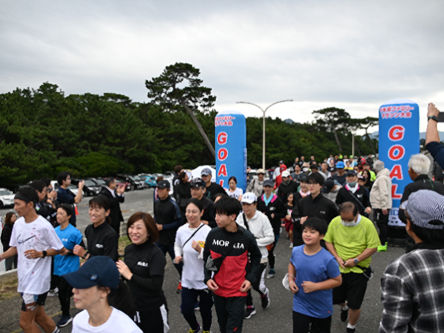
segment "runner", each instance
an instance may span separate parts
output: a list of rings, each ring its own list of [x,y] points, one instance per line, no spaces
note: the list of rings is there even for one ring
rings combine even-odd
[[[106,256],[96,256],[89,260],[76,271],[63,276],[69,284],[73,287],[74,300],[75,308],[83,310],[74,317],[73,324],[72,333],[100,332],[101,333],[142,333],[142,330],[122,311],[110,305],[110,299],[113,293],[119,292],[119,273],[113,260]],[[127,299],[128,294],[121,297]]]
[[[13,211],[6,213],[4,220],[3,228],[1,234],[1,243],[2,241],[3,251],[5,252],[9,249],[9,245],[13,227],[17,219],[17,216]],[[5,267],[6,271],[17,268],[17,255],[13,256],[5,259]]]
[[[204,251],[205,273],[205,282],[213,295],[220,331],[224,333],[229,332],[242,333],[242,325],[247,292],[258,275],[261,253],[252,234],[243,228],[236,224],[236,218],[242,208],[238,200],[231,198],[222,198],[215,203],[217,228],[212,229],[206,240]],[[249,255],[251,264],[247,264]]]
[[[281,223],[281,219],[285,217],[286,210],[285,209],[284,203],[280,200],[276,194],[272,193],[273,187],[273,180],[266,180],[264,183],[264,193],[258,200],[257,205],[257,209],[265,214],[268,218],[272,226],[275,237],[274,242],[272,246],[268,247],[268,251],[269,271],[266,278],[273,278],[275,275],[275,262],[274,249],[279,239],[280,233]]]
[[[82,200],[83,195],[83,191],[84,181],[80,181],[78,184],[78,192],[76,196],[68,187],[71,183],[71,174],[67,172],[61,172],[57,177],[57,181],[59,185],[57,192],[57,203],[65,203],[70,204],[74,206]],[[76,226],[76,213],[71,218],[70,223]]]
[[[345,202],[350,201],[354,203],[358,209],[360,214],[366,217],[368,217],[372,210],[370,205],[369,194],[368,190],[364,188],[359,186],[357,182],[357,175],[355,171],[348,171],[346,175],[346,184],[340,189],[336,198],[336,203],[338,206]]]
[[[157,187],[159,200],[154,202],[154,218],[159,234],[159,238],[156,244],[162,251],[164,255],[169,254],[173,261],[175,257],[174,252],[174,244],[176,232],[178,228],[183,222],[179,206],[177,204],[169,195],[170,183],[166,180],[162,180],[157,183]],[[179,275],[179,283],[177,287],[177,292],[180,292],[181,288],[180,278],[182,271],[182,263],[174,264],[174,265]]]
[[[72,295],[72,289],[71,287],[62,276],[62,275],[70,273],[78,270],[80,265],[79,258],[72,252],[75,245],[77,244],[84,246],[81,232],[69,223],[71,217],[73,213],[72,206],[67,204],[61,204],[57,210],[57,222],[60,224],[55,229],[57,235],[67,250],[65,254],[54,256],[54,270],[53,274],[58,291],[58,297],[60,302],[62,313],[60,319],[57,323],[57,327],[66,327],[72,320],[70,313],[70,299]]]
[[[40,331],[39,325],[46,333],[60,332],[53,320],[45,313],[44,306],[48,290],[50,289],[51,267],[51,261],[50,257],[63,252],[63,245],[49,222],[36,213],[35,206],[39,200],[36,192],[31,186],[22,186],[17,192],[14,199],[14,209],[20,217],[15,223],[12,231],[9,249],[0,255],[0,261],[18,254],[18,266],[17,270],[18,280],[18,291],[21,295],[23,301],[21,306],[20,321],[20,326],[25,333]]]
[[[212,318],[212,307],[213,303],[212,298],[207,286],[204,282],[204,272],[203,249],[207,236],[211,229],[208,225],[202,223],[201,218],[203,211],[202,203],[197,199],[194,198],[189,201],[185,211],[187,223],[179,228],[176,234],[175,246],[175,263],[183,262],[181,304],[181,311],[185,319],[190,326],[189,333],[195,333],[199,332],[201,327],[197,321],[194,311],[197,303],[200,310],[202,318],[202,333],[210,333]]]
[[[303,244],[302,233],[304,221],[311,217],[317,217],[322,219],[328,225],[332,219],[338,215],[338,211],[335,203],[331,201],[322,195],[321,191],[324,181],[323,176],[318,173],[313,173],[308,177],[308,181],[310,192],[310,194],[303,198],[298,202],[298,208],[294,215],[294,220],[293,243],[295,247]],[[321,245],[324,245],[323,241]]]
[[[191,196],[201,202],[203,209],[203,214],[200,220],[211,227],[216,227],[214,204],[211,199],[210,199],[205,196],[206,188],[205,182],[199,178],[195,178],[191,183]],[[225,190],[222,194],[226,195]],[[221,192],[215,195],[218,196]]]
[[[288,278],[290,290],[294,293],[293,302],[293,333],[329,333],[331,325],[331,316],[333,311],[332,300],[332,288],[340,286],[342,282],[342,278],[339,269],[338,264],[333,256],[321,246],[321,242],[327,230],[327,225],[325,221],[316,217],[310,217],[303,225],[303,236],[304,245],[298,246],[293,249],[288,269]]]
[[[242,189],[237,187],[237,179],[235,176],[231,176],[229,179],[228,184],[229,182],[229,188],[227,189],[226,190],[227,195],[240,201],[242,197],[243,191]]]
[[[204,168],[201,172],[201,177],[204,182],[205,182],[206,188],[205,196],[214,202],[215,198],[215,196],[219,193],[225,193],[225,191],[222,186],[212,181],[212,173],[210,168]]]
[[[124,261],[119,260],[116,265],[120,273],[128,282],[135,304],[136,313],[135,320],[138,326],[146,333],[162,333],[168,331],[167,314],[165,298],[162,290],[162,286],[164,277],[165,257],[161,250],[155,244],[159,234],[155,223],[151,215],[141,212],[136,212],[128,219],[127,228],[127,233],[132,243],[125,248]]]
[[[100,195],[89,200],[89,216],[92,223],[85,230],[85,234],[87,241],[87,250],[80,245],[75,245],[73,250],[74,254],[85,259],[95,256],[108,256],[115,261],[117,260],[118,256],[117,247],[118,249],[118,242],[116,233],[110,224],[106,222],[106,220],[110,213],[109,200],[105,197]]]
[[[266,215],[259,211],[257,211],[257,198],[253,192],[246,192],[242,198],[242,204],[243,212],[239,214],[236,220],[237,224],[245,228],[252,233],[255,238],[262,256],[260,262],[259,270],[256,279],[252,284],[253,289],[257,291],[260,295],[262,308],[265,309],[270,306],[269,289],[265,286],[264,277],[268,261],[268,252],[266,246],[274,243],[274,234],[270,223]],[[256,313],[250,289],[248,293],[246,302],[247,306],[244,318],[247,319],[251,318]]]

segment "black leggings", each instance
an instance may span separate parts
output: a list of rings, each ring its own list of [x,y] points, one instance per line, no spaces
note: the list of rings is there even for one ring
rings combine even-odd
[[[60,276],[55,275],[53,276],[55,283],[59,290],[58,293],[58,297],[60,302],[62,313],[62,315],[67,316],[71,315],[70,314],[70,299],[72,295],[72,287],[68,284],[64,278]]]
[[[274,250],[277,245],[279,238],[280,234],[279,233],[280,229],[277,233],[274,234],[275,238],[272,249],[268,251],[268,255],[269,265],[270,269],[274,269],[275,263],[275,259]]]
[[[318,318],[312,317],[293,311],[293,333],[330,333],[331,321],[331,316],[324,318]]]
[[[165,323],[167,326],[167,310],[165,305],[149,309],[139,310],[135,313],[134,320],[141,330],[145,333],[164,333]]]

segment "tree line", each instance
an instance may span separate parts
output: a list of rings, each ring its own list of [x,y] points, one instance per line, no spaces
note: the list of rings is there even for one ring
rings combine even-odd
[[[214,118],[217,113],[213,107],[216,99],[207,88],[193,95],[197,88],[202,88],[202,80],[183,87],[172,87],[179,82],[159,88],[157,77],[146,82],[150,101],[144,103],[134,102],[126,96],[112,93],[100,95],[87,93],[66,95],[56,84],[44,83],[37,89],[27,88],[17,88],[11,92],[0,94],[0,187],[16,188],[32,179],[45,177],[54,178],[61,171],[69,171],[76,177],[110,176],[119,173],[135,174],[141,172],[155,173],[170,170],[178,163],[189,169],[204,164],[215,164],[214,157],[202,135],[202,130],[207,136],[209,143],[214,145]],[[352,131],[374,120],[360,121],[351,118],[345,110],[334,108],[313,111],[316,118],[312,123],[289,123],[279,119],[266,119],[267,149],[266,159],[267,166],[275,165],[281,159],[290,165],[295,156],[312,155],[321,158],[333,153],[351,154]],[[248,164],[255,168],[261,166],[262,146],[262,118],[247,118],[247,136]],[[356,154],[375,153],[376,141],[368,136],[355,136]],[[188,64],[175,64],[166,68],[178,78],[175,65],[187,65],[182,74],[186,79],[187,69],[195,68]],[[335,115],[340,118],[341,126],[331,127],[327,120]],[[166,90],[175,94],[172,98],[161,97]],[[187,78],[198,78],[198,70]],[[196,129],[197,122],[201,127],[200,131]]]

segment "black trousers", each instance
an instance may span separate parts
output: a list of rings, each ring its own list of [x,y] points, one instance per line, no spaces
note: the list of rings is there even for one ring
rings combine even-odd
[[[387,241],[388,227],[388,223],[390,210],[388,210],[388,214],[386,215],[383,214],[381,209],[375,209],[375,220],[380,232],[379,235],[381,245],[384,245]]]
[[[214,294],[213,293],[213,297],[219,325],[221,333],[241,333],[245,307],[246,297],[221,297]]]
[[[312,317],[293,311],[293,333],[330,333],[331,321],[331,316],[324,318],[318,318]]]
[[[196,330],[199,326],[196,317],[195,313],[194,308],[199,298],[199,303],[200,311],[202,319],[202,329],[209,331],[211,327],[212,319],[212,309],[213,301],[211,293],[208,289],[198,290],[194,289],[190,289],[183,287],[181,294],[182,301],[181,306],[181,311],[184,317],[190,326],[190,328]]]

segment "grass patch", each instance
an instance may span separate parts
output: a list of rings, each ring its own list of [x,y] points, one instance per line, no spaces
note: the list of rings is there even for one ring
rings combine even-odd
[[[118,252],[120,257],[123,257],[125,247],[130,244],[131,244],[131,242],[127,236],[121,236],[120,238],[119,236]]]
[[[18,282],[16,273],[0,277],[0,301],[7,300],[17,296],[17,286]]]

